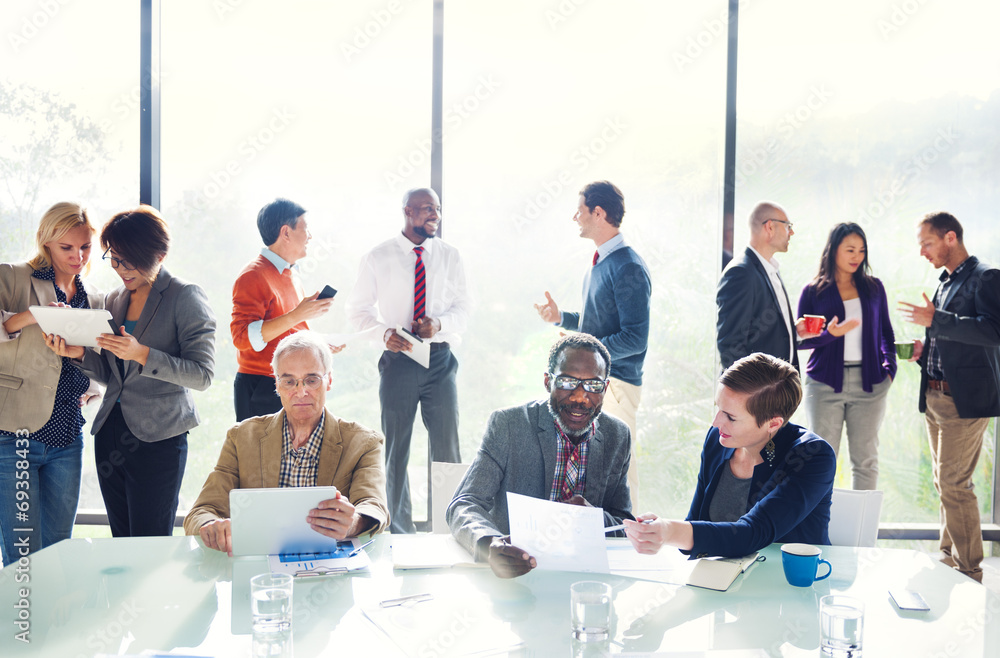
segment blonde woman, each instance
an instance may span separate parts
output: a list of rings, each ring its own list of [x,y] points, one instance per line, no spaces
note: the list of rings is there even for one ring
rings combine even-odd
[[[82,464],[83,418],[80,407],[97,393],[86,375],[46,348],[45,337],[28,308],[62,303],[75,308],[102,308],[103,296],[85,288],[81,277],[88,272],[94,229],[84,208],[77,204],[63,202],[52,206],[43,216],[35,236],[37,253],[29,262],[0,264],[0,479],[0,529],[3,564],[10,564],[26,554],[70,537],[79,499]],[[14,528],[32,528],[28,533]]]

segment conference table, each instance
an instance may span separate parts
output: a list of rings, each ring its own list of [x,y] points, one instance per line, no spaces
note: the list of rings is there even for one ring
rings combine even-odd
[[[451,655],[588,656],[619,654],[731,658],[742,656],[815,656],[819,654],[819,599],[828,593],[846,593],[865,601],[864,656],[1000,657],[1000,596],[925,555],[906,549],[823,547],[823,557],[832,563],[832,576],[807,588],[794,588],[784,581],[778,544],[760,551],[766,559],[753,565],[723,593],[679,584],[625,575],[536,570],[515,580],[497,579],[489,569],[465,568],[402,570],[393,568],[389,534],[367,547],[373,566],[352,574],[295,579],[292,631],[282,636],[255,637],[250,633],[249,578],[268,569],[266,557],[232,558],[204,547],[195,537],[66,540],[0,570],[0,656],[41,656],[59,658],[108,655],[269,656],[447,656]],[[613,617],[610,641],[594,644],[579,644],[570,634],[569,587],[578,580],[601,580],[613,586]],[[888,595],[890,587],[917,590],[929,603],[930,612],[904,612],[895,608]],[[430,600],[383,608],[380,601],[426,593]]]

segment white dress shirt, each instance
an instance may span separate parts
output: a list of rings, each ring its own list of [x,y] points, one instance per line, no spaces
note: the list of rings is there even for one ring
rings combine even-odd
[[[416,255],[413,249],[417,246],[401,233],[378,245],[362,259],[356,284],[349,296],[346,306],[347,317],[357,330],[380,328],[373,338],[381,342],[386,331],[400,325],[409,329],[413,319],[414,275]],[[461,341],[461,334],[466,328],[471,305],[467,290],[463,263],[458,250],[438,238],[428,238],[420,245],[425,249],[422,255],[425,271],[425,314],[440,321],[441,329],[430,342],[446,342],[457,346]]]
[[[751,246],[750,248],[761,262],[768,275],[771,285],[778,302],[789,337],[789,345],[788,360],[791,361],[795,350],[795,332],[790,309],[788,297],[778,272],[779,266],[778,261],[772,257],[771,259],[766,259],[755,249]]]

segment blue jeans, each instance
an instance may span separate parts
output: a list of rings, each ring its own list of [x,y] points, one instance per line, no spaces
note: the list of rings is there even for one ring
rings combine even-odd
[[[71,536],[79,500],[82,468],[83,436],[82,432],[70,445],[56,449],[37,441],[5,434],[0,435],[0,546],[4,565],[11,564],[23,555],[37,551]],[[26,491],[24,500],[18,500],[17,491]],[[17,475],[24,472],[28,474],[26,478]],[[19,487],[18,482],[28,483]]]

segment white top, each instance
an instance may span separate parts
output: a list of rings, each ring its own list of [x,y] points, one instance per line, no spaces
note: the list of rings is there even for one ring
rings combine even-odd
[[[768,274],[771,285],[777,299],[779,307],[781,311],[789,337],[789,345],[788,360],[791,361],[795,350],[795,333],[787,294],[779,275],[779,264],[777,260],[772,257],[771,259],[766,259],[755,249],[751,246],[750,248],[760,261]]]
[[[862,359],[862,328],[860,325],[844,335],[844,362],[860,362]],[[841,322],[845,322],[851,319],[856,318],[860,321],[862,317],[862,310],[860,297],[848,300],[844,300],[845,312],[845,317]]]
[[[380,327],[374,338],[381,342],[386,331],[399,325],[410,328],[413,317],[414,275],[416,255],[413,249],[417,246],[401,233],[378,245],[362,259],[356,284],[349,296],[346,306],[346,313],[350,322],[360,331]],[[425,269],[425,314],[440,321],[441,329],[430,342],[447,342],[455,346],[461,342],[461,334],[466,328],[471,307],[462,260],[457,249],[438,238],[428,238],[421,245],[424,249],[422,259]]]

